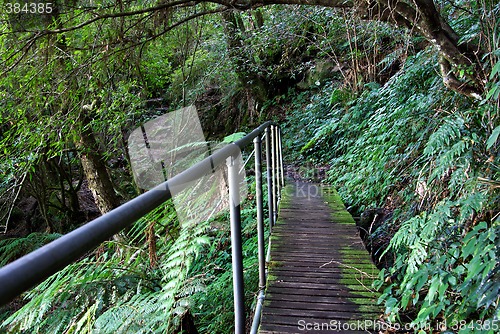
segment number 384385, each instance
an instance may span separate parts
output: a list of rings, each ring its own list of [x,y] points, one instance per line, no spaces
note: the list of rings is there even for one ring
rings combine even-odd
[[[9,2],[4,3],[4,9],[7,14],[50,14],[53,10],[53,3],[47,2],[33,2],[27,3]]]

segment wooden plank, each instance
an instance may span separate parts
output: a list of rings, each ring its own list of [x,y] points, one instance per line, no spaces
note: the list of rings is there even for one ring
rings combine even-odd
[[[308,281],[317,280],[323,282],[325,284],[339,282],[342,280],[346,281],[353,280],[357,280],[372,281],[373,277],[371,276],[348,272],[349,273],[343,273],[342,271],[326,275],[324,273],[320,273],[312,272],[314,273],[291,271],[284,271],[276,272],[275,270],[274,275],[277,280],[295,281],[298,280]]]
[[[288,278],[292,279],[296,277],[300,277],[306,279],[329,279],[337,281],[343,278],[350,279],[355,279],[372,280],[373,276],[366,276],[359,273],[344,273],[340,270],[335,272],[315,272],[305,271],[289,270],[278,268],[273,271],[273,275],[278,279]]]
[[[324,295],[331,296],[326,292],[330,292],[339,291],[347,291],[352,294],[356,294],[371,295],[375,292],[367,290],[366,286],[371,284],[368,282],[363,284],[354,280],[349,282],[347,288],[339,281],[335,282],[331,284],[317,283],[306,282],[304,281],[300,282],[294,281],[285,281],[277,280],[277,284],[276,287],[270,288],[269,292],[280,291],[276,289],[291,289],[293,294],[293,290],[307,289],[311,289],[315,290],[314,294],[320,292]]]
[[[331,259],[329,258],[322,261],[306,262],[295,261],[294,262],[292,258],[292,263],[286,263],[285,260],[272,261],[271,263],[273,267],[286,269],[291,269],[295,268],[299,271],[303,271],[302,267],[303,268],[309,268],[309,270],[315,271],[336,272],[345,270],[350,267],[354,267],[359,270],[363,272],[379,272],[376,268],[362,264],[358,264],[356,265],[351,263],[347,264],[339,264],[334,262],[330,263]]]
[[[338,287],[342,284],[338,282],[334,284],[323,285],[325,286],[321,288],[313,288],[314,291],[308,291],[307,285],[312,285],[315,283],[305,282],[300,283],[294,282],[291,284],[286,285],[281,283],[278,287],[269,288],[269,293],[284,293],[281,291],[289,291],[289,294],[297,294],[301,293],[305,294],[309,293],[310,296],[317,295],[321,295],[327,297],[325,298],[335,297],[339,295],[337,292],[345,292],[345,296],[366,296],[371,297],[376,295],[374,292],[366,290],[367,289],[360,284],[358,286],[355,281],[353,284],[349,284],[348,289],[345,289],[345,287]],[[297,291],[296,293],[293,291]]]
[[[379,310],[379,308],[376,304],[376,298],[364,296],[355,297],[356,295],[349,291],[337,291],[338,295],[336,296],[324,296],[311,294],[310,291],[300,290],[295,293],[286,294],[274,293],[270,293],[265,297],[269,297],[265,304],[270,307],[281,308],[289,302],[292,303],[300,303],[303,310],[314,309],[330,310],[325,305],[334,305],[337,309],[338,305],[342,305],[351,311],[356,310],[370,310],[371,313],[375,309]],[[303,295],[299,293],[303,291]]]
[[[274,252],[273,261],[280,261],[280,259],[288,259],[299,262],[306,263],[313,263],[320,262],[325,260],[328,262],[333,261],[330,263],[338,263],[342,261],[348,262],[351,266],[352,264],[370,268],[376,268],[372,263],[368,263],[366,257],[353,256],[345,257],[340,253],[332,251],[323,253],[322,250],[312,249],[310,253],[306,253],[305,251],[296,252],[298,251],[288,253],[284,252]]]
[[[378,319],[378,312],[362,312],[354,308],[350,309],[349,305],[341,304],[336,307],[332,307],[332,305],[328,305],[324,310],[317,310],[309,308],[307,310],[307,316],[311,318],[330,320],[333,319],[338,320],[342,319],[346,320],[365,319]],[[303,309],[295,309],[290,307],[286,308],[268,307],[266,309],[267,316],[295,317],[300,319],[305,313]]]
[[[304,287],[293,287],[295,288],[286,287],[270,288],[266,296],[269,296],[270,300],[274,299],[278,300],[289,300],[296,301],[301,300],[303,301],[308,299],[312,300],[322,300],[326,302],[334,301],[335,299],[340,297],[351,298],[354,300],[358,300],[360,298],[367,298],[376,301],[378,295],[372,292],[368,292],[359,288],[353,288],[339,287],[339,283],[331,288],[315,289],[308,289]]]

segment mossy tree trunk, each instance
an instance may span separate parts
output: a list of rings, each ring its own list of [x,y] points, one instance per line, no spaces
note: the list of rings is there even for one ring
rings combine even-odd
[[[88,186],[92,193],[96,204],[100,212],[104,214],[115,208],[120,204],[119,199],[115,192],[113,184],[107,170],[106,165],[90,124],[90,119],[86,116],[82,118],[80,125],[82,129],[80,139],[75,143],[79,151],[81,162],[85,176],[88,182]]]
[[[252,124],[254,117],[258,115],[258,106],[268,99],[266,82],[255,70],[256,67],[249,50],[245,48],[244,36],[248,33],[240,13],[233,11],[227,11],[222,14],[223,18],[229,53],[234,60],[236,66],[235,71],[239,79],[241,85],[243,89],[243,93],[246,100],[247,113]],[[259,29],[263,24],[264,20],[262,14],[256,10],[253,22],[253,29]]]
[[[91,125],[92,117],[88,114],[92,112],[95,104],[95,102],[90,105],[84,105],[78,119],[76,131],[79,132],[79,139],[75,141],[75,145],[78,150],[84,175],[88,183],[88,186],[93,195],[95,203],[99,211],[104,214],[119,206],[119,200],[116,194],[105,164],[102,151],[97,142]],[[68,48],[65,36],[61,35],[57,42],[57,46],[64,51],[64,56],[60,60],[60,70],[65,77],[66,75],[66,70],[72,66],[67,66],[70,60]],[[74,87],[70,91],[78,95],[82,95],[79,82],[77,77],[70,77],[68,84]],[[52,12],[53,20],[60,29],[64,29],[58,7]],[[71,97],[67,97],[67,100],[62,102],[62,108],[68,110],[74,108],[71,101]],[[84,102],[76,100],[76,103],[82,104]],[[84,100],[81,96],[79,99]]]

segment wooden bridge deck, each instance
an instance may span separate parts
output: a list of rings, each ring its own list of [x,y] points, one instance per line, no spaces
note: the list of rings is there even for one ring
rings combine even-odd
[[[357,233],[354,221],[345,208],[335,190],[308,183],[296,183],[285,188],[280,208],[280,217],[273,231],[269,269],[268,284],[259,332],[263,334],[274,333],[364,333],[377,332],[371,322],[376,321],[382,312],[376,302],[378,297],[377,293],[371,291],[371,284],[378,271],[371,261]]]

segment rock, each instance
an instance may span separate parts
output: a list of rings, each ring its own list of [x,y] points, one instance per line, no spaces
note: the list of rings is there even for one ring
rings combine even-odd
[[[381,259],[381,254],[383,254],[389,243],[391,237],[387,231],[385,222],[392,216],[392,213],[382,208],[367,209],[362,213],[360,219],[355,222],[358,229],[360,237],[371,256],[372,260],[379,269],[386,268],[392,264],[392,258],[391,254],[386,254]]]
[[[365,243],[365,247],[368,240],[369,235],[370,235],[382,224],[382,219],[385,215],[385,210],[380,208],[376,208],[374,209],[368,209],[363,212],[359,220],[356,224],[361,238]]]
[[[344,66],[339,66],[334,63],[330,61],[324,60],[322,61],[320,60],[314,63],[308,63],[309,67],[304,74],[304,79],[297,84],[298,89],[307,90],[319,87],[322,84],[329,79],[331,79],[334,75],[342,70]]]

